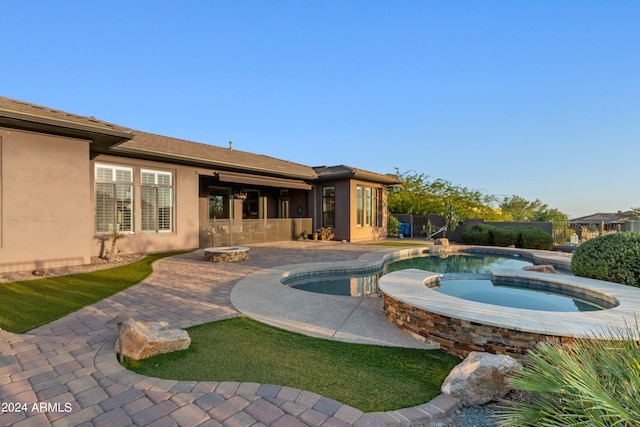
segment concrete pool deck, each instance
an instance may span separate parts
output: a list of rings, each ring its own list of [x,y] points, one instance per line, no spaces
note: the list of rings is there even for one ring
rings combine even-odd
[[[265,269],[241,279],[233,288],[230,296],[233,306],[242,313],[247,316],[276,327],[316,337],[354,343],[432,349],[437,347],[419,341],[404,333],[388,321],[383,314],[380,295],[356,297],[319,294],[287,287],[281,283],[282,279],[291,275],[310,274],[327,270],[348,272],[377,265],[391,254],[399,252],[397,248],[393,250],[382,249],[375,252],[362,254],[359,258],[346,261],[292,264]]]

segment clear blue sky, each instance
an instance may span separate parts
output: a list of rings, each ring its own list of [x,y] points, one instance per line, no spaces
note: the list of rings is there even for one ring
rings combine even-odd
[[[383,173],[414,171],[498,196],[515,194],[530,200],[538,199],[574,217],[596,212],[613,212],[640,206],[640,1],[371,1],[188,1],[53,1],[3,0],[2,5],[2,60],[0,68],[0,95],[97,118],[136,129],[227,147],[231,139],[235,149],[254,152],[313,166],[343,164]]]

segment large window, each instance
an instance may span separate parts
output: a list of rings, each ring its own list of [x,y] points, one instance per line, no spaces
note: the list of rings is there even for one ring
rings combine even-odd
[[[95,164],[95,198],[96,220],[96,234],[101,234],[110,233],[116,231],[128,233],[133,232],[132,206],[133,200],[133,169],[125,167],[108,165]]]
[[[323,218],[323,227],[335,227],[335,187],[323,187],[323,198],[322,202]]]
[[[231,218],[231,189],[218,187],[209,187],[208,198],[208,204],[209,220],[222,219],[227,219]]]
[[[357,186],[356,189],[357,226],[380,226],[380,221],[378,215],[379,189],[371,187]]]
[[[142,231],[147,232],[173,232],[173,227],[174,204],[173,197],[173,174],[170,172],[141,169],[141,209]]]

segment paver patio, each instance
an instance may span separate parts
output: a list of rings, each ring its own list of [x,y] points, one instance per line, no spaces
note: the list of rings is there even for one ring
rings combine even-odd
[[[167,321],[173,327],[182,328],[241,315],[231,304],[230,295],[233,285],[245,276],[266,268],[287,264],[354,259],[366,252],[381,250],[381,246],[311,242],[287,242],[275,244],[251,245],[251,259],[238,263],[204,263],[202,250],[161,260],[154,264],[154,272],[145,281],[104,300],[22,335],[0,330],[0,401],[5,412],[0,412],[1,426],[234,426],[266,425],[289,426],[405,425],[418,414],[423,419],[433,415],[441,418],[452,413],[458,402],[442,396],[419,407],[385,413],[365,413],[311,392],[273,385],[250,383],[174,381],[142,376],[126,370],[117,363],[114,347],[117,327],[107,321],[121,314],[142,321]]]

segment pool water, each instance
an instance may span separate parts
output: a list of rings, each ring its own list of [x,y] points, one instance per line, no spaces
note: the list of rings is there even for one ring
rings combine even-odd
[[[563,295],[559,293],[521,287],[516,284],[512,283],[502,285],[489,279],[445,279],[439,281],[439,285],[431,289],[435,291],[451,296],[471,301],[506,307],[544,311],[563,312],[580,312],[601,310],[608,307],[602,307],[570,295]]]
[[[456,254],[444,257],[434,256],[425,256],[392,262],[385,265],[383,269],[376,269],[352,275],[340,275],[327,273],[314,276],[304,276],[283,281],[286,286],[301,290],[324,294],[347,296],[356,296],[379,295],[378,286],[378,280],[381,275],[400,270],[414,268],[439,273],[466,273],[485,274],[490,273],[492,268],[500,268],[519,269],[533,264],[515,257],[508,257],[473,255],[468,254],[460,255]]]
[[[444,257],[432,256],[425,256],[388,263],[381,269],[373,269],[350,275],[323,273],[290,278],[283,280],[284,285],[297,289],[316,293],[345,296],[379,296],[378,281],[383,274],[406,269],[417,269],[444,274],[438,284],[432,287],[433,291],[470,301],[506,307],[557,312],[582,312],[600,310],[610,308],[605,302],[587,301],[569,293],[556,291],[550,292],[546,286],[539,287],[522,283],[492,281],[491,270],[495,268],[520,269],[533,263],[524,261],[517,256],[503,257],[490,255],[456,254]]]
[[[442,257],[436,256],[424,256],[392,262],[387,265],[387,273],[395,271],[414,268],[437,273],[464,273],[489,274],[493,268],[520,269],[524,267],[534,265],[530,262],[522,260],[519,256],[505,257],[486,255],[469,255],[471,254],[460,255],[456,254]]]
[[[324,294],[346,296],[375,296],[379,295],[378,286],[378,280],[381,275],[380,271],[376,270],[369,273],[354,276],[338,275],[307,276],[287,281],[286,286],[301,290]]]

